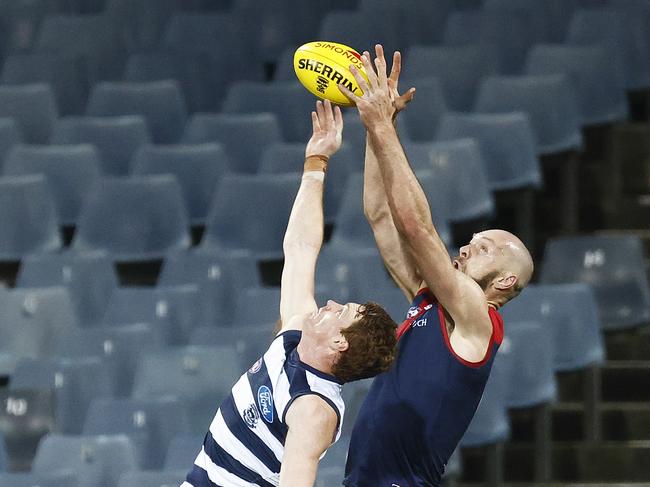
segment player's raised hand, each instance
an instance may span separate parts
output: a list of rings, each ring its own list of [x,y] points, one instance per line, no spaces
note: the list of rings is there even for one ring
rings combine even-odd
[[[395,51],[393,55],[393,60],[390,74],[388,78],[388,82],[389,88],[393,91],[394,103],[396,111],[395,115],[404,109],[409,102],[413,99],[416,90],[415,87],[411,87],[404,93],[400,96],[398,89],[399,79],[401,72],[401,54],[399,51]],[[375,47],[378,58],[379,56],[383,57],[383,48],[380,44]]]
[[[329,100],[317,101],[316,107],[316,111],[311,112],[313,131],[312,135],[307,145],[305,155],[307,157],[315,155],[320,155],[330,157],[337,152],[341,145],[342,141],[343,119],[340,108],[337,106],[333,108]]]

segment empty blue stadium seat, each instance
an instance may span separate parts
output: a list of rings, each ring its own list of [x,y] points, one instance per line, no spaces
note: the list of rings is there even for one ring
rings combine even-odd
[[[534,136],[529,118],[526,113],[517,112],[500,114],[472,114],[450,113],[442,116],[437,134],[437,139],[446,140],[464,138],[474,138],[478,141],[485,166],[490,188],[494,190],[507,190],[528,187],[540,187],[542,183],[542,177],[539,162],[536,156],[536,146]]]
[[[414,141],[428,141],[433,140],[436,128],[440,119],[447,111],[447,105],[445,95],[443,92],[442,86],[438,79],[433,77],[419,78],[415,84],[417,91],[417,102],[412,103],[400,116],[408,133],[409,138]],[[403,89],[407,89],[411,86],[402,85]]]
[[[0,472],[6,472],[8,469],[8,461],[4,436],[4,434],[0,433]]]
[[[32,253],[47,252],[53,252],[59,250],[62,244],[58,226],[58,217],[55,203],[44,176],[7,177],[0,178],[0,222],[4,230],[0,239],[0,260],[18,260],[22,257]]]
[[[190,112],[204,112],[217,110],[228,83],[228,72],[224,67],[224,55],[212,52],[198,52],[187,49],[170,49],[159,51],[133,53],[127,61],[123,79],[129,82],[147,82],[174,79],[178,81],[182,87]]]
[[[539,154],[557,153],[581,148],[582,140],[580,129],[580,115],[576,97],[566,77],[562,75],[489,77],[481,83],[475,106],[475,111],[485,113],[499,113],[520,111],[528,114],[535,133]]]
[[[91,93],[86,110],[87,115],[96,116],[141,115],[145,118],[151,132],[152,138],[155,143],[174,143],[179,141],[186,122],[187,112],[185,101],[179,83],[173,80],[137,83],[123,82],[102,82],[95,85]]]
[[[161,174],[170,174],[176,177],[182,189],[191,222],[198,225],[204,221],[218,181],[229,169],[229,159],[221,145],[214,143],[197,144],[156,146],[152,145],[142,146],[135,154],[132,161],[132,174],[138,176]]]
[[[348,246],[352,248],[375,248],[376,245],[372,231],[364,216],[362,196],[363,190],[363,174],[355,173],[349,177],[341,202],[330,244]],[[437,187],[438,183],[431,170],[426,169],[415,172],[429,201],[433,217],[433,221],[440,236],[445,242],[449,242],[451,237],[448,222],[448,215],[441,213],[441,205],[435,204],[442,197]]]
[[[59,113],[63,115],[82,113],[85,106],[87,90],[74,57],[50,53],[46,54],[39,53],[37,54],[15,54],[10,56],[5,60],[2,70],[2,83],[9,84],[48,83],[52,88],[56,96]]]
[[[117,260],[136,260],[159,259],[171,250],[188,248],[190,244],[189,230],[189,221],[180,186],[172,175],[131,178],[126,180],[109,178],[103,179],[95,186],[95,190],[86,201],[78,220],[77,230],[73,243],[75,250],[106,250]]]
[[[400,37],[398,19],[394,17],[387,17],[384,13],[377,10],[372,11],[356,12],[345,10],[331,10],[322,18],[318,35],[319,39],[331,40],[351,47],[360,53],[367,50],[374,54],[374,46],[378,43],[383,44],[385,51],[391,55],[394,50],[400,49],[406,46],[407,39]]]
[[[468,111],[472,109],[480,80],[484,77],[496,74],[499,66],[499,57],[495,47],[487,44],[472,44],[459,46],[430,46],[418,45],[412,46],[407,50],[403,74],[400,84],[402,89],[407,89],[412,85],[418,88],[418,79],[434,76],[438,79],[443,89],[446,101],[450,110]]]
[[[3,306],[0,315],[0,369],[3,375],[11,374],[17,361],[22,358],[53,357],[55,350],[55,341],[58,336],[76,327],[77,322],[72,303],[67,289],[60,287],[44,288],[16,289],[3,294],[2,299]]]
[[[588,284],[593,287],[603,323],[605,329],[627,328],[647,323],[650,318],[650,291],[644,265],[643,248],[639,236],[592,236],[555,238],[547,241],[541,276],[541,283],[563,283],[580,282]]]
[[[138,358],[143,352],[161,350],[166,346],[165,336],[162,330],[154,324],[146,323],[135,323],[137,324],[107,326],[85,329],[73,330],[62,334],[58,337],[56,353],[58,357],[67,358],[95,357],[102,359],[104,365],[113,379],[112,390],[114,397],[128,397],[133,387],[133,380]]]
[[[38,448],[33,465],[33,473],[45,475],[50,475],[54,472],[66,470],[77,472],[78,487],[114,487],[123,473],[137,470],[135,450],[129,439],[125,435],[73,436],[54,434],[44,438]]]
[[[16,281],[16,286],[21,288],[32,287],[65,286],[69,291],[80,325],[87,326],[100,322],[112,293],[118,286],[118,278],[112,262],[108,255],[103,252],[81,252],[79,253],[45,254],[28,256],[22,261]]]
[[[10,487],[32,487],[36,486],[43,487],[78,487],[79,485],[76,474],[71,471],[62,471],[59,473],[45,473],[41,474],[31,473],[0,473],[0,485]]]
[[[183,342],[197,323],[197,317],[200,316],[201,298],[197,285],[185,285],[158,287],[125,287],[117,289],[112,295],[103,320],[106,325],[119,324],[149,323],[163,330],[168,342],[176,344]]]
[[[249,250],[257,259],[277,259],[282,257],[282,243],[290,213],[300,182],[300,176],[295,174],[270,176],[266,175],[253,176],[245,175],[227,175],[222,178],[217,188],[207,220],[205,234],[201,243],[202,247],[228,251],[240,249]]]
[[[324,190],[324,211],[326,223],[332,222],[338,210],[341,197],[348,177],[355,170],[362,170],[361,161],[356,161],[352,150],[348,147],[342,147],[332,158],[328,166],[327,179]],[[262,156],[259,167],[258,174],[265,174],[302,173],[305,154],[305,144],[297,143],[277,143],[268,147]]]
[[[193,433],[205,432],[208,427],[219,404],[226,398],[237,379],[244,372],[244,367],[236,351],[228,347],[188,346],[184,347],[174,347],[158,352],[148,352],[141,355],[136,373],[133,394],[133,398],[150,398],[169,395],[179,397],[186,405]]]
[[[78,57],[83,64],[84,74],[90,83],[94,83],[100,80],[115,80],[121,72],[123,63],[122,46],[111,23],[109,18],[103,15],[71,15],[55,14],[45,18],[40,28],[34,47],[34,52],[45,53],[53,52]]]
[[[167,471],[171,470],[184,469],[186,472],[190,470],[199,451],[203,442],[204,436],[204,432],[199,434],[183,435],[173,438],[170,442],[165,460],[164,469]]]
[[[183,406],[183,398],[163,397],[144,399],[95,399],[90,405],[83,426],[83,434],[92,435],[109,434],[125,434],[130,438],[137,453],[138,463],[142,469],[152,470],[161,468],[171,439],[188,431],[190,425]]]
[[[526,52],[536,39],[532,20],[533,16],[521,11],[508,12],[485,10],[459,10],[451,13],[448,18],[443,36],[443,43],[449,45],[459,45],[480,43],[495,45],[499,52],[500,72],[507,74],[514,74],[520,71],[525,59]]]
[[[205,326],[197,328],[191,333],[189,343],[191,345],[226,346],[235,350],[241,358],[242,364],[246,367],[252,366],[268,349],[273,339],[273,333],[276,323],[272,321],[272,317],[268,316],[269,322],[265,323],[255,324],[246,323],[242,326],[227,327],[221,326]]]
[[[5,156],[11,149],[15,145],[23,142],[23,137],[14,119],[9,117],[2,117],[0,120],[0,161],[3,161]]]
[[[28,389],[33,390],[54,391],[56,400],[56,419],[57,431],[69,434],[77,434],[81,433],[82,423],[81,418],[85,417],[89,404],[94,398],[103,397],[109,397],[112,393],[112,379],[109,372],[99,358],[89,357],[87,358],[53,359],[24,359],[18,363],[10,381],[10,388],[17,391]]]
[[[51,143],[56,144],[74,144],[89,143],[94,145],[101,155],[103,173],[110,175],[126,175],[129,170],[130,159],[140,145],[150,142],[150,136],[144,117],[136,115],[118,117],[68,117],[57,120],[53,131]]]
[[[179,485],[184,481],[191,464],[187,464],[186,470],[166,471],[145,471],[125,473],[121,476],[117,487],[169,487]]]
[[[602,364],[605,356],[598,305],[593,292],[589,285],[577,283],[575,284],[540,285],[529,285],[516,299],[504,306],[502,313],[506,323],[530,319],[543,323],[545,328],[553,332],[554,369],[561,371],[587,367],[593,364]]]
[[[151,50],[157,46],[168,22],[174,11],[180,9],[185,0],[140,0],[136,1],[126,0],[108,0],[105,10],[112,23],[121,43],[125,45],[130,52]]]
[[[47,144],[50,138],[53,125],[58,115],[55,97],[49,85],[41,83],[0,86],[0,117],[13,117],[26,143],[41,144]]]
[[[0,32],[0,53],[12,52],[27,51],[31,48],[38,33],[38,28],[43,18],[48,11],[49,2],[46,0],[33,0],[28,2],[20,1],[11,1],[3,2],[0,6],[0,23],[1,27]]]
[[[366,139],[367,131],[356,110],[354,111],[346,111],[344,114],[344,126],[345,134],[343,142],[343,145],[351,150],[353,155],[359,162],[354,166],[359,168],[355,170],[360,172],[364,169],[360,166],[363,162],[365,157]]]
[[[193,144],[211,142],[218,142],[224,146],[231,162],[231,169],[236,172],[245,173],[253,173],[257,172],[259,161],[265,149],[271,144],[282,141],[280,125],[276,116],[270,113],[248,114],[214,114],[200,113],[193,116],[188,122],[183,138],[183,142]]]
[[[6,448],[5,465],[4,471],[29,471],[38,443],[43,436],[56,430],[56,398],[53,390],[12,390],[5,387],[0,390],[0,400],[4,407],[0,409],[0,429],[4,437],[4,443],[1,448]],[[0,480],[0,485],[15,485],[13,484],[4,484]]]
[[[294,62],[294,56],[296,49],[293,47],[288,47],[278,56],[273,77],[273,82],[285,82],[294,81],[295,77]]]
[[[198,285],[201,298],[200,310],[197,325],[215,326],[224,323],[232,304],[241,290],[247,287],[262,285],[256,260],[249,254],[226,255],[206,249],[199,248],[185,252],[174,252],[167,255],[163,264],[158,282],[158,286],[167,286],[185,284],[193,284]]]
[[[554,371],[554,333],[542,323],[543,322],[529,321],[518,321],[510,320],[507,325],[506,335],[498,352],[507,363],[508,375],[506,391],[504,396],[506,405],[511,408],[530,407],[555,401],[557,397],[557,386]]]
[[[56,146],[58,145],[39,146],[17,145],[6,156],[2,173],[7,176],[18,176],[42,174],[46,177],[48,185],[56,203],[60,224],[72,225],[76,223],[82,206],[93,189],[94,185],[101,176],[101,163],[99,154],[95,148],[88,144]]]
[[[329,450],[336,448],[341,439],[337,443],[328,449],[328,452],[319,465],[314,486],[317,487],[325,487],[338,485],[342,485],[345,474],[345,470],[344,465],[321,466],[331,454]]]
[[[409,157],[409,161],[416,170],[423,169],[432,169],[437,180],[441,182],[439,186],[442,196],[444,207],[442,214],[447,215],[450,221],[455,222],[491,216],[495,211],[494,201],[488,179],[485,161],[476,139],[461,138],[452,140],[439,141],[422,145],[420,149],[426,156],[420,159],[421,166],[415,164],[417,159]],[[407,155],[411,155],[414,149],[413,145],[405,145]]]
[[[576,10],[571,20],[567,36],[565,40],[568,45],[602,45],[607,51],[607,58],[621,78],[624,86],[629,89],[637,89],[647,87],[650,80],[650,70],[647,66],[650,56],[650,30],[647,26],[650,19],[649,11],[626,11],[618,8],[613,3],[614,8],[604,8],[582,9]]]
[[[312,129],[309,116],[310,112],[314,110],[316,98],[298,82],[270,83],[244,81],[232,84],[225,97],[222,108],[225,113],[249,113],[270,112],[276,114],[285,141],[306,143],[310,137]]]
[[[526,66],[526,72],[531,75],[558,74],[564,74],[568,76],[573,84],[578,100],[582,117],[582,124],[591,125],[626,120],[628,113],[627,102],[623,86],[607,52],[603,47],[593,46],[573,46],[544,44],[534,46],[528,54]]]
[[[240,291],[236,298],[230,319],[231,326],[253,325],[263,323],[275,323],[280,317],[280,288],[251,287]],[[252,307],[251,303],[256,303]]]

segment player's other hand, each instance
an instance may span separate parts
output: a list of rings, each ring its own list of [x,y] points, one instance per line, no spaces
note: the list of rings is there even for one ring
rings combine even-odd
[[[305,156],[321,155],[329,158],[340,149],[342,141],[343,119],[340,108],[337,106],[333,108],[329,99],[323,102],[319,100],[316,104],[316,110],[311,113],[313,132],[311,137],[307,145]]]
[[[398,112],[402,110],[412,99],[415,92],[414,88],[409,89],[406,93],[400,96],[398,92],[398,85],[401,68],[401,56],[400,52],[394,52],[393,63],[390,76],[387,75],[387,68],[382,45],[375,45],[376,56],[374,68],[371,62],[370,55],[367,51],[361,56],[368,79],[368,83],[355,67],[351,65],[350,69],[360,87],[363,91],[363,95],[357,96],[345,87],[339,84],[340,91],[356,104],[363,122],[369,128],[378,124],[387,123],[392,123]]]

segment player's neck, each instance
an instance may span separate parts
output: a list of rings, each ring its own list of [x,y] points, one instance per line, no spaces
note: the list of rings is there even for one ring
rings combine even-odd
[[[297,351],[300,358],[300,361],[326,374],[332,374],[334,363],[337,355],[333,353],[329,347],[316,343],[313,340],[307,339],[304,335],[297,347]]]

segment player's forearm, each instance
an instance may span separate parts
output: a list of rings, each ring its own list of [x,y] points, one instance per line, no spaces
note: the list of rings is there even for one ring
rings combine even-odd
[[[306,458],[299,461],[283,461],[280,479],[280,487],[313,487],[316,477],[319,458]]]
[[[324,231],[323,200],[324,178],[324,171],[317,171],[307,170],[303,174],[299,190],[292,209],[284,239],[283,246],[285,252],[294,246],[309,246],[319,251],[322,245]]]
[[[364,213],[371,226],[386,218],[390,213],[383,181],[377,159],[368,140],[367,139],[364,166],[364,180],[363,195]]]
[[[406,237],[415,231],[428,227],[434,230],[429,205],[425,194],[409,164],[394,127],[388,123],[369,126],[369,140],[377,159],[388,202],[395,225],[399,232]]]

